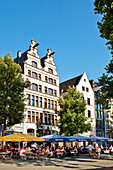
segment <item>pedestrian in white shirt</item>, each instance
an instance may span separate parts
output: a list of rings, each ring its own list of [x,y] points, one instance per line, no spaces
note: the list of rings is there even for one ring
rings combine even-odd
[[[89,143],[88,148],[90,157],[92,154],[92,149],[93,147],[91,143]]]

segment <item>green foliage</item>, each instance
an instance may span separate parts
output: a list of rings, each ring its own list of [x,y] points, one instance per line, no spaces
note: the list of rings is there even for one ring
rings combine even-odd
[[[101,104],[103,104],[103,105],[105,109],[109,109],[110,105],[111,98],[112,100],[113,98],[113,57],[112,59],[108,65],[107,65],[105,69],[106,71],[106,75],[104,72],[103,75],[98,79],[98,83],[97,84],[100,88],[100,93],[98,94],[98,98],[97,102]]]
[[[25,99],[23,91],[24,91],[24,88],[29,86],[29,81],[24,81],[24,79],[22,77],[22,71],[20,65],[15,63],[14,62],[10,54],[6,54],[8,55],[4,56],[4,59],[0,57],[0,125],[4,124],[4,130],[6,130],[6,126],[11,126],[18,123],[20,124],[24,117],[23,113],[24,111],[25,102],[24,104]]]
[[[94,8],[95,13],[101,14],[102,16],[101,22],[98,22],[97,24],[99,28],[100,32],[100,37],[105,38],[107,41],[106,45],[108,45],[108,49],[110,49],[112,54],[113,54],[113,0],[95,0],[94,4],[95,8],[95,10]]]
[[[83,99],[83,94],[79,92],[77,92],[76,87],[71,88],[70,86],[69,88],[66,93],[66,94],[63,95],[63,98],[60,98],[58,101],[61,109],[58,113],[60,117],[59,123],[60,133],[62,134],[69,135],[67,134],[73,135],[77,133],[81,133],[86,132],[92,129],[90,123],[86,123],[87,118],[84,115],[84,113],[86,109],[86,103]]]

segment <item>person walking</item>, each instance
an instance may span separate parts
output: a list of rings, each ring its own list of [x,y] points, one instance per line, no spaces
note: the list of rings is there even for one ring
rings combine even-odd
[[[99,160],[100,158],[101,148],[102,147],[98,146],[96,151],[98,158]]]
[[[96,146],[97,145],[93,144],[92,152],[93,158],[95,158],[96,152]]]
[[[91,143],[89,143],[88,148],[89,152],[89,156],[93,155],[92,154],[92,149],[93,147]]]

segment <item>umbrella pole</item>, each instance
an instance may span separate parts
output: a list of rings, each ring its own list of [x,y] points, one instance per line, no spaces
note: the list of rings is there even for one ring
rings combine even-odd
[[[20,142],[18,142],[18,147],[20,151]]]

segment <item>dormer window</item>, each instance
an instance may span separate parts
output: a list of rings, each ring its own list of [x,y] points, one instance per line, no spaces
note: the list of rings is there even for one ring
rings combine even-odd
[[[48,72],[52,74],[53,74],[53,70],[50,68],[48,68]]]
[[[37,63],[34,61],[32,61],[32,66],[36,68],[37,68]]]

